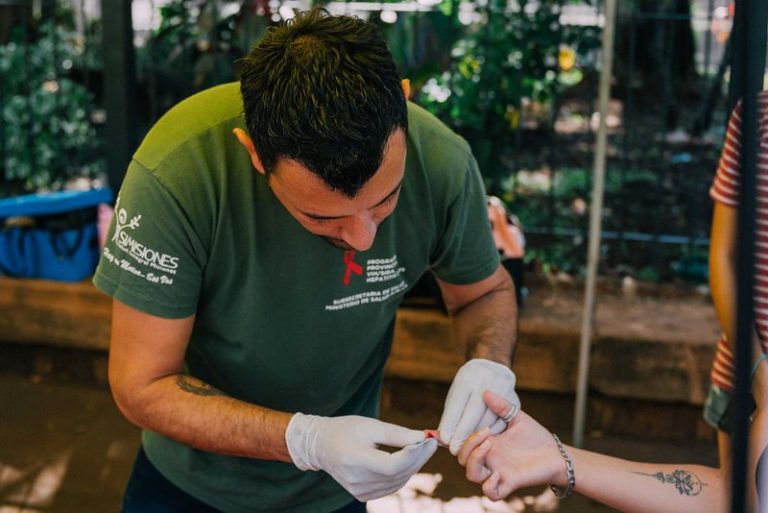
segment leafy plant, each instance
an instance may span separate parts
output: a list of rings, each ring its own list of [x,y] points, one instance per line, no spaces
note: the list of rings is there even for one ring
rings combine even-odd
[[[393,23],[383,22],[379,13],[373,13],[369,19],[378,26],[384,37],[402,76],[409,79],[414,89],[420,88],[430,78],[441,73],[450,67],[451,61],[450,50],[458,39],[465,34],[466,29],[458,20],[458,0],[443,0],[436,10],[423,12],[401,13]]]
[[[73,33],[61,26],[46,22],[40,26],[33,42],[26,41],[24,29],[18,27],[14,30],[10,42],[0,47],[0,75],[4,76],[0,99],[0,110],[3,122],[0,126],[0,164],[3,172],[5,193],[24,192],[61,188],[68,179],[81,176],[92,177],[104,171],[104,163],[99,154],[100,143],[95,125],[91,120],[95,107],[92,94],[82,85],[69,78],[68,73],[82,56]]]
[[[502,0],[490,0],[483,13],[483,21],[466,37],[459,40],[453,48],[451,69],[430,79],[421,90],[419,101],[469,141],[483,173],[493,189],[513,170],[515,140],[522,127],[534,115],[547,130],[553,122],[554,101],[564,82],[573,83],[573,75],[569,74],[567,80],[560,80],[564,72],[571,72],[576,56],[562,50],[577,48],[581,51],[597,45],[596,31],[573,30],[560,24],[560,13],[563,0],[543,0],[535,4],[523,0],[509,6]]]
[[[236,2],[221,2],[217,0],[172,0],[160,8],[160,25],[151,35],[145,44],[138,49],[138,75],[143,89],[150,92],[150,122],[180,100],[203,89],[235,80],[237,76],[236,61],[247,54],[253,44],[263,36],[272,22],[266,2],[241,0],[239,8]]]

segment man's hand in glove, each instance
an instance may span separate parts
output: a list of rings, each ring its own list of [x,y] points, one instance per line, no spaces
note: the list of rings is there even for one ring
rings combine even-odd
[[[486,427],[490,428],[492,435],[505,431],[506,425],[520,409],[520,402],[515,390],[516,375],[506,366],[486,359],[472,359],[463,365],[458,371],[448,392],[439,428],[440,439],[448,445],[451,453],[456,455],[466,439],[473,433]],[[488,408],[483,399],[484,390],[490,390],[500,395],[512,404],[510,411],[502,418]]]
[[[361,416],[325,417],[296,413],[290,420],[285,436],[290,455],[295,465],[302,470],[324,470],[356,498],[361,501],[367,501],[388,495],[400,489],[430,458],[437,449],[437,441],[433,439],[426,440],[423,430],[413,430]],[[379,445],[402,449],[392,453],[381,450]]]

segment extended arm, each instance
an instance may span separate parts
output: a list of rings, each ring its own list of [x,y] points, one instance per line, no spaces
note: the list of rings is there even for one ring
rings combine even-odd
[[[231,398],[206,383],[183,373],[183,360],[195,317],[180,319],[166,319],[146,314],[115,300],[113,304],[112,333],[109,358],[109,379],[113,395],[120,410],[129,420],[143,428],[158,432],[178,441],[203,450],[224,454],[291,462],[284,436],[291,414],[268,409]]]
[[[360,416],[326,417],[276,411],[232,398],[199,379],[183,374],[183,360],[195,317],[175,320],[164,319],[143,313],[114,300],[109,368],[109,378],[116,403],[125,416],[140,427],[157,432],[198,449],[229,455],[290,462],[302,470],[324,470],[359,500],[370,500],[396,491],[429,459],[436,449],[435,440],[425,441],[424,433]],[[378,449],[380,445],[403,448],[392,453]]]
[[[656,464],[635,462],[570,447],[565,447],[574,463],[575,491],[621,511],[636,513],[699,513],[727,511],[727,502],[729,477],[728,472],[705,466],[684,464]],[[523,487],[544,484],[553,484],[564,488],[567,483],[566,465],[551,434],[526,413],[522,412],[509,423],[507,431],[494,437],[485,430],[470,437],[458,454],[459,462],[466,466],[467,476],[471,481],[483,483],[483,491],[491,499],[498,500]],[[754,512],[754,478],[757,459],[768,443],[768,427],[764,407],[760,406],[751,430],[750,461],[748,470],[749,496]],[[509,404],[496,394],[488,393],[485,400],[493,411],[503,411]]]
[[[451,316],[454,334],[459,342],[466,345],[466,355],[468,359],[477,358],[487,359],[509,366],[513,355],[517,332],[517,309],[514,285],[509,275],[500,265],[494,274],[482,281],[468,285],[454,285],[438,280],[446,306]]]
[[[448,392],[439,427],[440,437],[454,456],[470,434],[484,427],[490,427],[495,434],[505,428],[504,422],[484,404],[482,397],[484,390],[492,390],[500,394],[516,406],[506,414],[513,415],[519,408],[519,400],[515,391],[515,376],[509,367],[513,353],[517,326],[517,313],[514,286],[506,270],[499,266],[492,276],[473,285],[459,286],[439,282],[442,290],[446,305],[452,316],[454,336],[465,345],[468,362],[459,369]]]
[[[720,470],[706,466],[679,464],[652,464],[635,462],[568,447],[574,462],[574,466],[578,471],[575,491],[621,511],[637,513],[698,513],[727,511],[725,481]],[[561,458],[558,466],[564,466]]]

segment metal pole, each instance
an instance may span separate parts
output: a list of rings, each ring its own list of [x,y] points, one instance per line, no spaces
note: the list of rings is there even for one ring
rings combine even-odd
[[[729,37],[730,49],[730,72],[728,96],[727,109],[729,113],[733,110],[738,100],[744,96],[745,91],[746,39],[746,13],[744,7],[744,3],[748,0],[742,0],[736,4],[731,33]]]
[[[711,56],[712,34],[712,24],[714,16],[714,0],[709,0],[708,4],[707,19],[707,28],[705,34],[705,50],[703,70],[702,75],[708,80],[709,76]]]
[[[731,512],[740,513],[746,510],[746,480],[755,478],[747,474],[749,416],[751,412],[749,397],[751,389],[750,374],[752,347],[752,336],[755,325],[754,305],[755,235],[757,208],[757,186],[758,118],[760,114],[757,99],[758,92],[762,90],[766,63],[766,26],[768,22],[768,4],[763,0],[743,0],[736,3],[736,19],[733,33],[744,49],[745,56],[741,66],[737,65],[732,68],[741,87],[732,91],[739,93],[742,99],[741,158],[741,181],[737,240],[738,246],[737,285],[736,302],[737,306],[736,343],[734,348],[736,372],[734,402],[734,428],[731,439],[733,455],[731,473]],[[732,56],[734,65],[739,58],[739,53],[734,52]],[[735,33],[740,28],[742,33]]]
[[[104,75],[104,100],[107,117],[106,128],[106,152],[109,184],[115,192],[119,189],[136,145],[137,135],[135,85],[136,81],[131,8],[131,0],[102,0]]]
[[[601,221],[603,202],[607,136],[607,127],[606,122],[610,93],[617,0],[606,0],[605,19],[602,37],[602,61],[599,88],[598,108],[600,115],[600,121],[596,139],[596,148],[594,160],[594,174],[590,214],[590,225],[586,280],[579,356],[578,379],[577,383],[573,442],[574,446],[581,447],[583,443],[589,370],[591,341],[593,332],[596,281],[599,256]]]

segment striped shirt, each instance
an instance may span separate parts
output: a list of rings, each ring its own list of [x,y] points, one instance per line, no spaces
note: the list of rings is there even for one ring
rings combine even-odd
[[[759,143],[757,161],[756,235],[755,244],[754,307],[755,318],[758,337],[762,342],[764,351],[768,352],[768,90],[758,94],[759,120]],[[742,104],[740,100],[731,115],[715,179],[709,193],[713,200],[732,207],[738,207],[741,175],[741,144]],[[712,383],[728,391],[733,391],[735,373],[732,349],[723,334],[720,339],[711,374]]]

